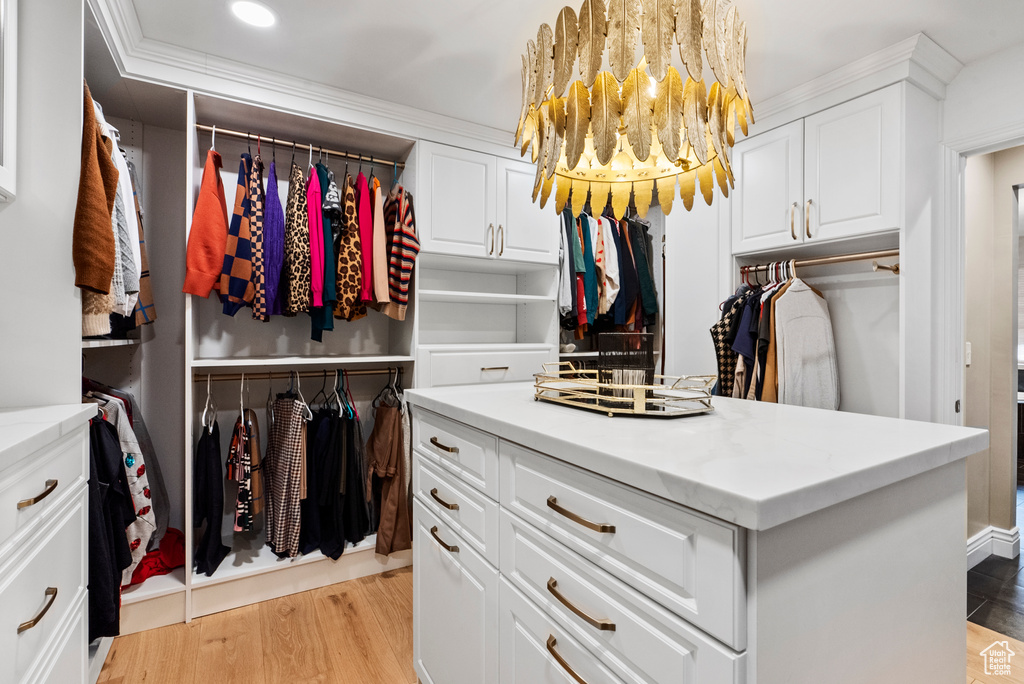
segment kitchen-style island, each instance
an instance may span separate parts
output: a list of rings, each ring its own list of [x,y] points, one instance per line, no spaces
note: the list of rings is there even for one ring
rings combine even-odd
[[[712,413],[675,419],[615,418],[533,400],[533,385],[519,383],[409,390],[413,427],[415,666],[423,684],[535,684],[562,682],[862,684],[880,682],[962,683],[965,669],[965,458],[988,445],[986,431],[716,397]]]

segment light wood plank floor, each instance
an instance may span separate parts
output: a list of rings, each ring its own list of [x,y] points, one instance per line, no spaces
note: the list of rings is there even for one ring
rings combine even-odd
[[[987,628],[968,622],[967,627],[967,663],[966,684],[1024,684],[1024,642],[1007,637]],[[1010,649],[1017,655],[1010,659],[1011,671],[1010,675],[985,675],[984,663],[980,653],[994,642],[1004,640],[1008,642]]]
[[[411,568],[405,568],[200,618],[189,624],[180,624],[116,638],[98,681],[102,684],[276,684],[284,683],[365,684],[415,684],[417,680],[413,669]],[[966,684],[1024,684],[1024,643],[968,622]],[[980,652],[993,642],[1006,640],[1017,655],[1010,675],[986,676]]]
[[[189,624],[180,624],[116,638],[98,680],[100,684],[276,684],[280,683],[379,684],[415,684],[412,636],[412,568],[405,568],[200,618]]]

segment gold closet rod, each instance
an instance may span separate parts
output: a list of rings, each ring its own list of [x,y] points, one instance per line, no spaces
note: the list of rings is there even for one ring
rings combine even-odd
[[[329,155],[374,164],[390,166],[395,165],[399,168],[405,169],[405,162],[389,160],[316,146],[309,144],[259,135],[249,132],[244,132],[196,123],[197,130],[253,142],[266,142],[283,146],[289,148],[293,146],[297,149],[313,152],[323,152]]]
[[[352,370],[336,369],[323,369],[316,371],[304,371],[296,373],[284,371],[264,372],[248,372],[244,374],[247,379],[256,381],[270,379],[290,379],[296,375],[300,378],[323,378],[325,372],[330,376],[337,370],[340,376],[345,372],[349,376],[362,376],[389,375],[396,370],[400,377],[403,373],[403,368],[399,366],[376,369],[360,369]],[[210,380],[216,382],[241,381],[243,373],[239,372],[221,373],[205,373],[198,371],[193,371],[193,382],[206,382],[208,375]]]
[[[798,268],[866,260],[875,260],[884,258],[899,257],[900,253],[898,249],[854,253],[798,260],[794,261],[794,266]],[[770,264],[758,264],[749,266],[741,266],[741,272],[749,273],[770,271],[774,266]],[[899,273],[899,263],[892,265],[876,265],[876,269],[891,270],[895,273]],[[787,263],[788,260],[777,263]]]

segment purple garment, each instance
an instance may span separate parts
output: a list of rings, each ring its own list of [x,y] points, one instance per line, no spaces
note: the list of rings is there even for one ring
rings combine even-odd
[[[264,221],[263,228],[265,281],[267,313],[271,315],[283,315],[283,297],[279,295],[281,273],[284,261],[284,244],[285,226],[284,211],[280,201],[275,161],[270,166],[264,211]]]

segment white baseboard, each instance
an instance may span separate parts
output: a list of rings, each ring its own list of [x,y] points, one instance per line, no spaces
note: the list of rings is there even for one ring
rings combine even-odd
[[[971,569],[989,556],[994,555],[1004,558],[1016,558],[1020,551],[1020,531],[1018,527],[1007,530],[990,526],[970,538],[967,543],[967,568]]]

